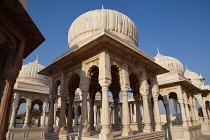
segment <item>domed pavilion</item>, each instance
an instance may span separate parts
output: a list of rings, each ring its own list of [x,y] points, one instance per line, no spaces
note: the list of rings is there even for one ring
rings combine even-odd
[[[162,100],[164,104],[166,113],[167,125],[167,129],[169,129],[171,133],[172,134],[167,134],[172,136],[172,139],[186,139],[197,138],[201,137],[201,125],[200,125],[198,113],[196,109],[196,103],[197,95],[199,95],[200,89],[195,82],[190,80],[193,80],[188,78],[191,77],[196,74],[194,74],[188,70],[187,69],[184,73],[184,68],[182,63],[177,59],[172,57],[163,55],[158,51],[158,54],[153,58],[155,58],[155,62],[170,71],[167,73],[161,74],[157,76],[157,80],[159,85],[160,93],[159,100]],[[173,107],[174,108],[176,116],[176,123],[175,121],[172,125],[172,121],[170,115],[170,111]],[[174,100],[173,101],[173,106],[172,108],[169,104],[170,99]],[[181,121],[178,116],[178,112],[180,112],[181,116]],[[200,101],[199,99],[200,104],[202,104]]]
[[[59,134],[59,137],[68,136],[77,132],[78,131],[72,128],[73,119],[72,116],[73,111],[72,107],[75,97],[75,92],[78,87],[81,91],[82,97],[81,118],[80,127],[78,133],[79,138],[88,139],[92,138],[103,139],[111,139],[114,137],[121,139],[122,137],[135,138],[140,138],[145,136],[149,138],[153,137],[155,135],[160,138],[162,138],[164,134],[160,122],[160,116],[158,103],[159,90],[156,75],[169,71],[155,63],[155,59],[138,48],[138,35],[136,26],[130,18],[119,12],[104,8],[87,12],[78,17],[72,24],[69,29],[68,38],[69,50],[64,53],[53,60],[53,63],[38,73],[51,77],[50,90],[50,107],[48,125],[46,136],[49,140],[55,134]],[[137,132],[147,133],[147,135],[138,135],[131,130],[130,121],[130,115],[128,105],[128,92],[132,93],[136,102],[137,122]],[[100,93],[102,98],[101,102],[102,106],[101,113],[101,124],[99,129],[94,129],[94,119],[93,115],[87,115],[91,112],[94,113],[93,107],[96,96],[96,93]],[[58,97],[61,97],[61,104],[59,124],[59,128],[57,133],[53,127],[54,123],[54,106],[55,102]],[[112,94],[114,105],[114,124],[111,125],[110,109],[108,93]],[[149,107],[153,104],[154,106],[154,110],[153,114],[149,111]],[[122,105],[120,117],[118,112],[120,101]],[[143,108],[142,117],[140,113],[140,102]],[[151,127],[151,119],[156,121],[152,123],[154,127]],[[68,110],[66,113],[66,102],[68,105]],[[58,95],[58,86],[60,90],[60,95]],[[88,103],[90,106],[90,110],[87,109]],[[92,133],[99,134],[93,136]],[[142,124],[142,119],[144,120],[143,125]],[[150,101],[153,99],[152,104]]]
[[[25,138],[30,137],[31,132],[27,131],[27,128],[31,127],[31,118],[32,120],[31,114],[33,109],[35,105],[38,105],[39,107],[38,127],[45,127],[47,123],[45,119],[46,115],[46,111],[48,107],[49,93],[49,81],[50,81],[49,77],[43,75],[37,74],[37,73],[45,68],[45,66],[39,62],[38,63],[38,58],[33,62],[31,62],[25,65],[23,65],[16,82],[14,88],[14,95],[12,107],[10,123],[8,135],[9,139],[13,139],[17,137],[20,137]],[[16,118],[18,110],[21,104],[24,104],[22,103],[26,103],[26,113],[23,126],[24,130],[18,129],[13,129],[16,128]],[[34,139],[37,136],[33,136]],[[41,130],[44,131],[45,129]],[[41,135],[41,131],[40,134],[38,135]]]

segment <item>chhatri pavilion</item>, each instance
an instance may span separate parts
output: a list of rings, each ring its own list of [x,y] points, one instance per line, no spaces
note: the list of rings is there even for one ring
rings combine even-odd
[[[41,74],[50,77],[49,83],[43,83],[41,85],[49,88],[49,95],[45,100],[46,91],[37,91],[37,95],[40,95],[41,100],[40,105],[45,107],[49,105],[49,113],[47,126],[45,125],[46,107],[43,112],[40,131],[36,130],[36,132],[40,132],[40,139],[80,139],[84,140],[95,139],[105,140],[118,139],[153,139],[180,140],[203,139],[202,132],[210,132],[209,126],[210,108],[209,104],[210,98],[210,86],[203,83],[204,78],[200,75],[187,69],[184,71],[183,65],[178,59],[160,54],[160,52],[153,58],[138,48],[138,35],[136,26],[130,18],[119,12],[112,10],[103,8],[84,13],[73,22],[69,29],[68,38],[69,50],[54,59],[52,64],[47,67],[40,68],[41,72],[33,74],[36,76]],[[160,112],[159,101],[163,102],[166,114],[166,123],[162,124]],[[30,95],[18,90],[14,97],[14,101],[19,100],[19,105],[23,101],[19,99],[25,98]],[[15,130],[15,118],[12,114],[11,121],[10,128]],[[170,110],[175,107],[175,121],[171,120],[171,115]],[[33,90],[29,101],[38,100]],[[29,135],[33,137],[33,132],[29,132],[22,137],[27,139]],[[173,107],[169,105],[170,98],[174,102]],[[18,84],[24,83],[19,75]],[[197,111],[196,102],[200,104],[199,112]],[[30,129],[29,124],[25,122],[24,127]],[[42,82],[49,78],[44,77],[40,77]],[[32,83],[40,85],[36,80],[32,80]],[[13,104],[13,114],[17,110]],[[40,67],[39,61],[35,61],[36,65]],[[132,94],[132,98],[128,98],[128,94]],[[30,72],[25,69],[24,73]],[[15,139],[12,135],[10,139]],[[33,79],[37,79],[29,75]]]

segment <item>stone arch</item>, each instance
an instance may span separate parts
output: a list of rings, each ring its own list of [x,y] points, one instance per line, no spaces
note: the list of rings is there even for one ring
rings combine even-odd
[[[59,86],[61,85],[61,81],[60,80],[56,80],[53,85],[54,85],[53,90],[53,94],[56,95],[60,94],[59,91]]]

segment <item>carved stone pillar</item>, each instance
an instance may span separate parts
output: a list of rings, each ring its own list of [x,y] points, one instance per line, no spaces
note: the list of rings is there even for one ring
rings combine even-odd
[[[12,112],[10,120],[10,124],[9,128],[15,128],[16,118],[18,109],[19,101],[19,95],[15,93],[14,96],[14,100],[12,106]]]
[[[75,113],[74,120],[75,118],[74,125],[77,126],[78,124],[78,106],[76,104],[74,108],[75,108]]]
[[[71,98],[70,96],[69,101],[68,113],[67,122],[67,133],[73,132],[74,131],[72,126],[73,120],[72,116],[73,112],[73,104],[74,98]],[[76,115],[76,112],[75,113]]]
[[[111,84],[107,83],[101,84],[103,83],[100,84],[102,88],[102,97],[103,95],[102,106],[101,118],[102,122],[101,120],[101,125],[102,127],[101,132],[99,136],[99,139],[111,139],[112,137],[112,135],[110,129],[110,119],[109,104],[109,100],[108,95],[109,85]]]
[[[167,98],[166,97],[165,95],[163,98],[164,104],[164,106],[166,110],[166,117],[168,128],[171,124],[170,111],[169,106],[169,102]],[[165,97],[165,98],[164,99],[164,97]]]
[[[155,125],[156,123],[155,127],[155,131],[162,131],[161,121],[159,109],[158,102],[158,96],[157,95],[153,95],[154,106],[155,118]]]
[[[90,134],[87,127],[88,125],[88,117],[87,102],[88,90],[88,86],[82,86],[84,87],[80,87],[82,94],[82,107],[81,116],[80,129],[79,136],[81,137],[85,137],[90,136]]]
[[[89,99],[90,106],[89,119],[89,130],[91,131],[95,131],[94,122],[94,109],[93,108],[94,104],[94,100],[92,98],[90,101]]]
[[[182,117],[182,122],[183,122],[182,126],[184,127],[188,127],[187,122],[187,120],[184,107],[184,101],[181,99],[178,100],[180,104],[180,106]]]
[[[94,109],[93,107],[94,113],[94,126],[97,126],[97,107],[94,103]]]
[[[45,122],[46,118],[46,114],[47,106],[47,102],[44,102],[43,107],[42,115],[41,126],[42,128],[46,126]]]
[[[31,99],[27,99],[26,104],[26,114],[23,128],[28,128],[30,124],[30,118],[31,104]]]
[[[39,114],[37,127],[40,127],[41,120],[42,112],[42,105],[39,105]]]
[[[10,119],[10,124],[9,128],[15,128],[16,114],[17,114],[18,106],[13,106],[12,110],[11,121]]]
[[[119,105],[119,99],[114,99],[114,123],[112,124],[114,124],[112,128],[114,128],[112,129],[116,131],[121,130],[119,122],[119,115],[118,111]]]
[[[133,122],[133,107],[131,102],[129,105],[130,110],[129,108],[130,112],[130,122]]]
[[[49,113],[48,124],[47,133],[54,133],[54,126],[53,128],[54,122],[54,111],[55,97],[52,95],[50,95],[50,106]]]
[[[130,127],[130,118],[128,102],[128,93],[127,93],[129,88],[127,87],[128,88],[124,87],[121,87],[122,93],[122,121],[123,127],[122,132],[122,136],[126,136],[133,135],[133,133]]]
[[[136,123],[136,104],[134,102],[134,116],[133,114],[134,118],[133,116],[133,122]]]
[[[192,126],[192,122],[191,121],[189,109],[188,104],[188,103],[185,99],[184,104],[186,113],[187,123],[188,121],[188,126]]]
[[[60,134],[66,134],[67,133],[66,128],[66,100],[67,98],[65,94],[61,94],[61,107],[59,121]]]
[[[99,135],[99,139],[112,139],[112,135],[110,129],[110,120],[109,103],[109,99],[108,95],[109,87],[111,83],[111,73],[110,58],[108,53],[107,53],[105,49],[104,51],[100,53],[99,62],[99,83],[102,89],[102,103],[101,122],[102,130],[101,128],[101,133]]]
[[[138,130],[139,131],[143,131],[142,128],[142,118],[140,110],[140,99],[135,99],[136,109],[136,119]]]

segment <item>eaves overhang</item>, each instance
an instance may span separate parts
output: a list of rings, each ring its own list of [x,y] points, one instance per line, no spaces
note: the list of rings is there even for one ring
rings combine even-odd
[[[49,76],[52,74],[52,71],[56,71],[56,69],[62,67],[65,63],[69,63],[70,60],[74,58],[80,56],[78,57],[82,57],[86,55],[84,54],[93,49],[96,49],[97,46],[99,50],[100,48],[100,44],[104,43],[116,48],[116,49],[120,50],[129,55],[133,57],[138,61],[140,61],[144,64],[146,68],[151,69],[153,69],[153,71],[156,75],[168,72],[168,70],[167,70],[156,63],[155,64],[154,58],[150,56],[138,48],[133,46],[134,45],[123,40],[118,36],[108,30],[104,29],[106,30],[101,30],[85,40],[73,48],[76,48],[73,50],[71,49],[67,51],[53,60],[53,63],[38,73],[41,74]]]
[[[21,27],[21,32],[25,32],[26,33],[25,36],[26,40],[25,44],[25,48],[23,56],[23,58],[25,58],[32,52],[42,43],[46,40],[45,39],[39,30],[36,25],[26,11],[22,5],[18,0],[1,0],[0,3],[0,8],[2,8],[8,16],[14,18],[17,23],[12,23],[15,24],[19,24],[17,25]],[[9,28],[9,24],[4,26],[8,26]]]

